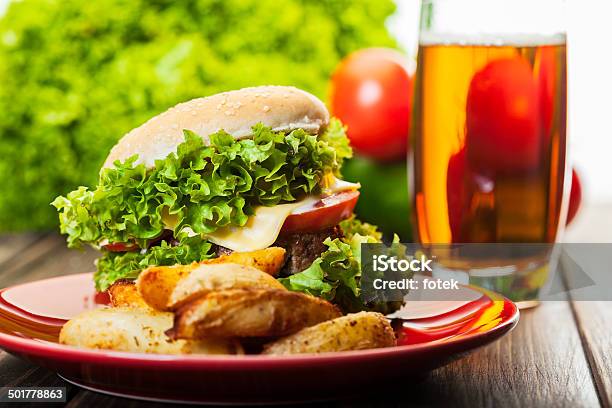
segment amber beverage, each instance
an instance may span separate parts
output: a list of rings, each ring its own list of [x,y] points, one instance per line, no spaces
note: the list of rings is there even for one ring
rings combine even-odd
[[[418,240],[423,243],[550,243],[555,241],[561,221],[566,153],[566,48],[564,36],[555,38],[508,39],[506,44],[439,44],[422,41],[419,51],[414,120],[414,202]]]
[[[484,10],[495,18],[473,19],[473,24],[455,17],[463,10],[455,1],[425,1],[417,66],[413,120],[412,183],[416,238],[422,244],[445,244],[432,252],[436,259],[438,276],[463,276],[464,283],[474,284],[502,293],[526,307],[535,305],[557,259],[552,245],[556,240],[565,221],[566,173],[566,115],[567,93],[565,33],[561,31],[538,35],[540,22],[515,34],[507,25],[520,20],[504,18],[504,13],[519,13],[524,9],[534,10],[533,3],[521,2],[470,0],[463,5],[484,16]],[[548,0],[541,10],[553,15],[555,0]],[[461,27],[448,33],[448,26],[456,20]],[[473,26],[482,21],[484,29]],[[493,34],[481,34],[489,29]]]

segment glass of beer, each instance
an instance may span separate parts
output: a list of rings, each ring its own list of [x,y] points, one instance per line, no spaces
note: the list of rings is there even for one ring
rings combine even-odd
[[[437,252],[438,273],[462,276],[463,280],[501,293],[524,306],[534,305],[554,263],[553,246],[564,224],[568,191],[566,157],[566,102],[567,98],[565,0],[424,0],[422,5],[413,120],[413,147],[409,161],[411,170],[416,239],[421,244],[441,246]],[[463,244],[482,249],[457,251]]]

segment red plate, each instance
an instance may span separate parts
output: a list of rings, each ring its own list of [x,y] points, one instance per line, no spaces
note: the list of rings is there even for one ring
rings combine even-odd
[[[287,402],[335,398],[355,394],[356,390],[372,390],[378,385],[407,381],[465,355],[468,351],[491,342],[510,331],[518,323],[519,311],[512,302],[496,295],[469,287],[463,288],[472,293],[471,299],[458,302],[409,302],[403,313],[405,320],[400,336],[401,345],[391,348],[361,351],[285,357],[259,356],[174,356],[78,349],[56,344],[57,334],[65,320],[84,310],[98,306],[101,299],[96,299],[90,274],[78,274],[28,283],[0,291],[0,347],[11,353],[57,372],[68,381],[87,388],[111,394],[146,399],[189,402],[224,403],[244,403]]]

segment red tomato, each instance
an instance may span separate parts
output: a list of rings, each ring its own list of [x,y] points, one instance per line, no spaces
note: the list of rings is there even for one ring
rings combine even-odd
[[[447,199],[449,223],[452,236],[452,242],[460,242],[460,236],[462,220],[462,215],[467,213],[468,209],[466,207],[468,199],[468,194],[465,183],[467,169],[466,162],[466,151],[465,147],[458,152],[452,155],[448,162],[447,177]]]
[[[466,115],[466,143],[468,147],[468,160],[473,169],[488,175],[499,173],[512,174],[529,171],[538,167],[541,150],[538,92],[538,84],[533,78],[531,66],[528,61],[521,57],[514,57],[492,61],[474,75],[470,84],[467,100]]]
[[[556,68],[556,57],[555,53],[556,51],[554,46],[540,48],[537,57],[537,72],[539,99],[542,127],[546,141],[550,136],[552,125],[555,100],[554,101],[555,91],[555,86],[558,74]]]
[[[110,244],[103,245],[102,248],[110,252],[130,252],[138,250],[138,246],[136,244],[130,243],[108,243]]]
[[[291,214],[286,220],[282,227],[281,234],[318,231],[335,226],[341,221],[351,216],[359,196],[359,191],[344,191],[323,198],[304,211],[296,214]]]
[[[581,205],[582,197],[582,189],[580,180],[578,174],[574,168],[572,171],[572,181],[570,197],[568,212],[567,218],[566,225],[569,225],[574,219]]]
[[[332,76],[330,101],[333,115],[339,118],[348,128],[348,136],[354,149],[362,155],[376,159],[389,161],[405,158],[408,144],[412,100],[413,80],[404,64],[405,57],[400,53],[391,49],[372,48],[354,52],[342,61]]]

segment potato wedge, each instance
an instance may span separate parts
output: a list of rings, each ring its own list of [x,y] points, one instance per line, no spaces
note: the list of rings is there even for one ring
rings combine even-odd
[[[203,264],[190,271],[188,275],[180,279],[170,295],[166,305],[166,310],[176,310],[191,301],[212,292],[220,291],[230,289],[255,288],[266,288],[282,290],[287,290],[280,282],[270,275],[260,270],[250,266],[246,266],[233,263],[220,263],[218,264]]]
[[[194,340],[172,340],[167,337],[164,332],[171,327],[173,317],[171,313],[145,311],[126,307],[119,308],[106,308],[93,310],[85,312],[67,322],[63,327],[60,333],[60,343],[83,348],[104,349],[119,351],[165,354],[243,354],[240,344],[236,340],[216,339]]]
[[[149,267],[140,274],[137,280],[138,291],[148,305],[157,310],[167,310],[171,307],[176,307],[179,299],[175,296],[169,308],[169,300],[178,282],[192,271],[202,265],[223,264],[236,264],[254,268],[272,276],[276,276],[284,264],[285,250],[279,247],[271,247],[262,250],[240,253],[236,252],[216,258],[188,265],[163,266]],[[263,282],[264,278],[257,279]]]
[[[207,295],[188,304],[176,312],[174,325],[172,332],[175,338],[193,338],[220,337],[224,338],[243,337],[266,337],[287,335],[324,321],[339,317],[341,313],[337,307],[326,301],[318,298],[300,293],[274,289],[234,289],[218,292],[212,292]]]
[[[284,263],[286,250],[280,247],[271,247],[260,250],[245,252],[234,252],[230,254],[207,260],[200,262],[203,264],[231,263],[247,266],[250,266],[260,270],[274,277],[278,275]]]
[[[139,293],[134,281],[125,279],[117,281],[112,285],[108,289],[111,305],[114,307],[124,307],[148,310],[152,310]]]
[[[396,344],[394,332],[387,319],[381,313],[367,312],[362,312],[351,314],[308,327],[296,333],[265,345],[262,353],[270,355],[283,355],[305,353],[321,353],[389,347]]]
[[[180,279],[188,275],[192,269],[197,268],[200,264],[195,263],[188,265],[162,266],[150,267],[141,272],[136,281],[136,285],[139,293],[146,303],[155,310],[166,310],[169,297],[176,286]]]

